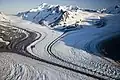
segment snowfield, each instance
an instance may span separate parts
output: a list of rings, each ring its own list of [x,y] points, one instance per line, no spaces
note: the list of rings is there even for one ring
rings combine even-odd
[[[97,12],[85,11],[78,8],[79,7],[53,5],[43,4],[38,7],[34,9],[32,9],[24,13],[20,13],[17,15],[22,17],[12,16],[10,15],[6,17],[4,14],[5,19],[3,18],[3,14],[1,15],[0,13],[0,30],[3,32],[0,32],[0,42],[2,43],[6,43],[6,47],[8,44],[10,49],[15,49],[16,52],[0,50],[0,80],[100,80],[98,79],[107,80],[111,80],[120,79],[120,68],[118,63],[117,63],[113,60],[105,57],[101,54],[100,53],[98,44],[102,41],[107,39],[113,36],[120,34],[120,23],[119,25],[120,18],[120,14],[110,14]],[[19,42],[21,43],[14,42],[10,46],[11,40],[9,43],[6,38],[6,40],[2,39],[4,32],[4,28],[8,28],[11,27],[16,27],[16,30],[20,30],[18,32],[24,33],[25,37]],[[0,44],[0,48],[5,45]],[[31,41],[30,45],[28,43]],[[10,32],[14,32],[14,30]],[[30,21],[25,21],[28,20]],[[21,50],[16,50],[19,49]]]

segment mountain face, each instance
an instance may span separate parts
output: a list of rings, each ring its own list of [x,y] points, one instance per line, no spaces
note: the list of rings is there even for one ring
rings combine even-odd
[[[81,9],[79,7],[67,6],[51,5],[44,3],[35,8],[29,10],[29,11],[19,13],[16,15],[22,18],[22,19],[31,21],[38,24],[45,26],[54,27],[61,27],[62,25],[62,29],[64,27],[72,26],[72,27],[74,26],[75,27],[79,25],[81,25],[81,23],[85,22],[86,17],[87,18],[91,18],[92,19],[88,20],[86,21],[92,22],[93,26],[95,24],[100,24],[100,26],[102,21],[102,25],[103,24],[103,20],[101,21],[101,17],[97,16],[99,17],[94,17],[94,14],[91,13],[96,13],[97,15],[98,11],[97,10]],[[100,11],[99,15],[100,13],[104,13],[115,14],[120,13],[120,6],[116,6],[106,9],[100,10]],[[92,18],[91,17],[92,15]]]
[[[0,12],[0,21],[7,21],[8,20],[6,15],[2,12]]]
[[[79,14],[81,10],[77,7],[69,6],[65,6],[53,5],[49,5],[45,3],[42,4],[37,7],[33,9],[29,9],[31,10],[25,12],[19,13],[16,15],[26,20],[32,21],[33,22],[41,24],[39,25],[44,25],[53,27],[57,25],[58,26],[66,26],[74,24],[79,21],[80,21],[80,14]]]
[[[101,11],[102,13],[115,14],[119,14],[120,12],[120,6],[118,5],[113,6],[102,10]]]

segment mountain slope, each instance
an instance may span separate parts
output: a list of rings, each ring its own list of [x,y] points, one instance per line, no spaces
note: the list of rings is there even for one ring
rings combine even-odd
[[[118,5],[113,6],[102,10],[101,11],[102,13],[115,14],[119,14],[120,12],[120,6]]]
[[[8,17],[2,12],[0,12],[0,21],[8,21]]]
[[[70,26],[75,27],[79,25],[81,25],[82,22],[84,26],[84,22],[86,25],[87,20],[86,22],[86,18],[88,21],[88,19],[91,15],[90,21],[89,19],[89,23],[91,20],[91,23],[93,23],[97,21],[97,24],[100,20],[100,18],[98,15],[97,17],[93,14],[91,14],[96,12],[94,10],[94,12],[90,10],[89,11],[83,10],[77,7],[69,6],[65,6],[53,5],[49,5],[45,3],[42,4],[37,7],[33,9],[31,9],[28,11],[19,13],[16,15],[26,20],[28,20],[38,24],[52,27],[57,27],[55,26],[59,27],[57,26],[61,27],[62,25],[62,28],[68,26],[66,27]],[[97,15],[97,12],[96,13]]]
[[[29,20],[33,22],[38,23],[42,25],[49,25],[53,26],[57,24],[58,22],[62,21],[66,21],[66,20],[69,16],[70,14],[69,13],[73,11],[71,10],[77,10],[78,8],[77,7],[67,6],[52,5],[49,5],[45,3],[42,4],[37,7],[38,8],[30,9],[29,11],[21,13],[18,13],[18,16],[20,16],[24,19]]]

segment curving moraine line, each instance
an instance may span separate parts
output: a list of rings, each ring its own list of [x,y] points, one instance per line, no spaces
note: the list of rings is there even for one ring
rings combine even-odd
[[[5,51],[8,52],[14,52],[20,55],[21,55],[32,58],[32,59],[36,60],[49,64],[59,67],[72,71],[78,73],[82,74],[95,78],[105,80],[105,79],[92,74],[86,73],[79,70],[74,69],[63,65],[61,65],[57,63],[52,62],[47,60],[45,60],[33,55],[27,51],[27,48],[29,45],[37,40],[39,40],[42,35],[43,34],[41,34],[38,32],[32,32],[25,29],[19,28],[20,29],[25,31],[29,34],[24,34],[27,36],[23,36],[23,38],[22,39],[18,39],[10,43],[10,46],[9,44],[8,49],[10,49],[10,51]],[[65,36],[65,33],[64,33],[61,35],[53,41],[51,42],[47,48],[48,53],[52,56],[60,60],[69,64],[73,64],[72,65],[80,67],[80,66],[77,65],[70,62],[64,60],[60,58],[53,54],[51,49],[54,44],[63,37]],[[39,37],[37,37],[38,35],[36,34],[39,34]],[[12,26],[15,27],[17,26]]]
[[[29,39],[27,38],[27,39],[25,39],[24,41],[19,42],[19,44],[16,45],[15,48],[16,49],[16,46],[17,48],[20,48],[16,50],[22,50],[22,51],[19,51],[21,55],[21,54],[23,55],[32,58],[33,59],[41,61],[41,62],[45,62],[46,63],[54,65],[54,66],[56,66],[67,69],[67,70],[71,70],[71,71],[77,72],[77,73],[80,73],[91,77],[90,77],[97,78],[97,79],[101,79],[104,80],[104,78],[101,78],[94,75],[89,74],[75,69],[46,60],[40,58],[39,57],[35,56],[28,52],[26,49],[27,49],[27,46],[29,46],[31,43],[39,39],[41,36],[38,37],[37,39],[34,38],[37,37],[36,32],[29,32],[31,34],[28,36],[29,37]],[[58,37],[58,39],[60,38],[60,40],[63,35],[66,34],[64,33],[62,35]],[[39,35],[42,35],[39,33]],[[27,44],[27,45],[24,45],[24,44]],[[38,33],[38,32],[37,32]],[[32,38],[32,39],[31,39]],[[18,46],[18,47],[17,46]],[[24,49],[24,50],[23,49]],[[70,63],[69,64],[70,64]],[[76,66],[77,66],[77,65]]]
[[[93,74],[87,73],[87,75],[88,75],[95,78],[104,80],[107,79],[103,77],[107,77],[111,79],[117,79],[114,77],[110,76],[106,74],[102,74],[95,71],[93,71],[84,67],[82,67],[78,65],[63,59],[58,56],[56,56],[52,51],[52,47],[60,40],[62,40],[60,39],[64,37],[69,34],[65,34],[68,32],[64,32],[63,34],[58,37],[49,44],[47,48],[47,51],[50,55],[59,60],[66,63],[71,64],[73,65],[81,68],[89,71],[94,72],[100,75],[101,76],[97,76]],[[87,50],[91,48],[88,47],[91,46],[87,44],[86,50],[87,48]],[[86,74],[84,71],[83,74]],[[90,43],[89,42],[89,44],[90,44]],[[78,69],[78,71],[79,71],[79,70]]]
[[[38,37],[37,38],[38,34],[37,36],[38,32],[31,32],[25,29],[20,28],[16,27],[19,29],[23,30],[27,32],[28,33],[24,35],[27,35],[22,37],[23,38],[16,39],[12,41],[9,42],[11,42],[7,47],[6,51],[3,52],[13,52],[18,54],[21,55],[31,58],[35,60],[36,60],[49,64],[59,67],[69,70],[75,72],[83,74],[89,76],[96,78],[99,78],[97,76],[93,76],[90,74],[85,73],[75,69],[67,67],[67,66],[62,65],[49,61],[45,60],[33,55],[30,53],[29,52],[28,50],[27,52],[27,47],[32,43],[39,39],[41,36],[41,34],[39,33],[40,36]],[[17,26],[12,26],[15,27]]]

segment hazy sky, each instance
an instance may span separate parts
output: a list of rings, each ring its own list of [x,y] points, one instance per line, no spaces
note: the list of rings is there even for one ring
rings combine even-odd
[[[116,4],[120,4],[120,0],[0,0],[0,11],[2,11],[6,13],[13,14],[17,13],[21,11],[30,10],[28,9],[33,8],[42,3],[54,4],[67,5],[76,5],[82,8],[84,8],[97,9],[101,8],[99,9],[112,6]]]

